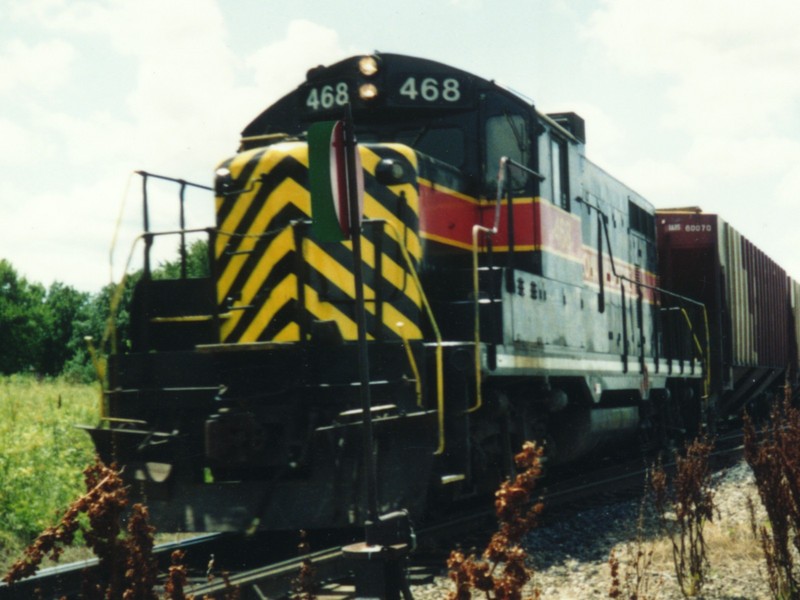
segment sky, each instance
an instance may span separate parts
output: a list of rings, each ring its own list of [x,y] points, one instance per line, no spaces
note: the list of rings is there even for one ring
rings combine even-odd
[[[269,104],[301,83],[308,68],[376,50],[419,56],[443,62],[499,82],[531,98],[541,112],[575,111],[586,119],[587,157],[659,207],[699,206],[722,217],[800,280],[797,213],[800,203],[800,5],[794,0],[405,0],[291,0],[0,0],[0,253],[25,279],[48,286],[57,281],[91,293],[123,274],[135,232],[141,228],[141,179],[131,174],[139,169],[209,185],[217,164],[235,152],[242,128]],[[151,186],[151,227],[173,229],[177,223],[177,190],[161,183]],[[192,192],[187,194],[188,227],[213,224],[211,196]]]

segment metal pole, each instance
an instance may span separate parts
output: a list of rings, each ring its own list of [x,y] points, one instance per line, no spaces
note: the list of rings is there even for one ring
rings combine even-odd
[[[179,218],[181,231],[180,235],[181,279],[187,279],[187,256],[186,245],[185,222],[185,196],[186,182],[181,180],[180,184],[179,201],[180,205]]]
[[[363,419],[364,453],[363,457],[366,474],[367,510],[367,518],[369,522],[376,523],[378,518],[377,480],[375,460],[373,453],[373,425],[371,415],[371,403],[368,349],[367,343],[365,305],[363,287],[363,275],[361,245],[361,235],[355,155],[356,148],[351,109],[349,103],[346,110],[345,127],[346,165],[350,232],[353,250],[355,289],[355,312],[358,340],[360,395]]]
[[[511,178],[511,173],[510,169],[511,165],[510,161],[506,161],[502,164],[505,171],[504,182],[506,186],[507,218],[507,235],[508,249],[506,269],[506,286],[507,292],[513,294],[515,290],[514,283],[514,247],[515,243],[514,230],[513,188]]]
[[[150,235],[148,196],[147,183],[148,173],[141,173],[142,179],[143,207],[143,216],[144,240],[145,245],[144,254],[144,278],[149,279],[151,274],[150,267],[150,251],[152,244],[152,236]]]

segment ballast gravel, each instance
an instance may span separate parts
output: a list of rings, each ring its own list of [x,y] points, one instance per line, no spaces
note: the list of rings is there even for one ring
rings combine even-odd
[[[642,500],[633,499],[615,502],[569,514],[535,530],[527,537],[527,548],[534,573],[532,585],[540,590],[542,600],[576,600],[608,598],[612,580],[608,558],[613,550],[620,561],[620,577],[634,573],[635,562],[632,558],[640,549],[646,555],[652,551],[652,560],[642,580],[646,578],[650,589],[639,588],[638,600],[670,600],[683,598],[676,579],[668,540],[660,535],[652,519],[644,519],[645,524],[639,527]],[[710,567],[707,580],[698,598],[706,600],[757,600],[770,598],[760,547],[752,534],[747,499],[751,497],[756,508],[757,521],[763,524],[764,518],[751,470],[743,461],[714,475],[715,502],[717,509],[714,521],[706,526],[705,535],[710,551]],[[443,599],[454,590],[453,585],[444,572],[431,583],[411,587],[416,600]],[[531,595],[532,587],[524,591],[524,597]],[[484,597],[477,592],[474,597]]]

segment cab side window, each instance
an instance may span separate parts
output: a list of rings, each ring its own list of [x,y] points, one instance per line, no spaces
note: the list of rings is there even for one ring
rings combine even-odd
[[[530,138],[527,121],[522,115],[505,113],[505,114],[489,117],[486,122],[486,166],[485,181],[487,188],[496,185],[499,165],[501,157],[506,156],[516,162],[529,166],[531,157]],[[518,169],[511,168],[511,179],[514,191],[524,190],[528,177],[527,173]]]
[[[557,138],[551,138],[551,171],[552,193],[552,202],[556,205],[568,211],[570,211],[567,143]]]

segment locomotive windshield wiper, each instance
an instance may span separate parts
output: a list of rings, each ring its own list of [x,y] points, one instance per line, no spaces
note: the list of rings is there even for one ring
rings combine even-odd
[[[429,131],[430,127],[430,123],[427,123],[421,128],[416,135],[413,140],[409,145],[410,146],[415,148],[424,135]]]
[[[515,138],[520,156],[524,156],[525,152],[525,148],[523,132],[519,130],[515,125],[510,113],[506,110],[504,111],[504,115],[513,134]]]

